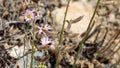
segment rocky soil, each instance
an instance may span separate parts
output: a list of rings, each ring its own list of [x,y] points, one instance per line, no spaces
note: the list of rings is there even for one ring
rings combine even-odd
[[[59,68],[72,68],[72,66],[75,60],[74,59],[76,54],[77,54],[80,44],[81,41],[83,40],[87,33],[87,29],[94,12],[96,4],[97,4],[97,0],[71,0],[68,8],[67,15],[65,20],[65,24],[61,46],[59,43],[61,30],[65,15],[65,11],[68,4],[68,0],[0,0],[0,68],[30,68],[31,56],[33,41],[35,50],[34,53],[33,68],[34,68],[38,65],[44,64],[45,68],[54,68],[56,61],[57,53],[58,49],[60,52],[58,60],[59,64]],[[100,0],[100,3],[97,9],[96,14],[92,22],[92,24],[88,30],[91,29],[91,30],[86,38],[82,44],[81,51],[78,58],[76,62],[75,68],[120,68],[120,4],[120,0]],[[31,10],[34,14],[35,16],[34,21],[26,21],[24,17],[24,14],[27,9]],[[48,43],[43,46],[41,40],[44,36],[48,36],[47,37],[52,39],[54,43],[54,45],[52,48],[52,43]],[[38,29],[39,30],[38,26],[43,28],[41,34],[37,33]],[[34,27],[33,23],[35,23]],[[47,24],[48,26],[45,25]],[[44,29],[47,28],[49,29]]]

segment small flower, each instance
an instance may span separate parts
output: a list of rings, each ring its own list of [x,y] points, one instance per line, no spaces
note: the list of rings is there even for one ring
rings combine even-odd
[[[37,33],[40,34],[43,32],[42,28],[44,27],[41,27],[37,26],[38,30]]]
[[[51,48],[55,47],[54,46],[54,41],[51,39],[47,37],[43,37],[42,39],[41,37],[41,44],[42,46],[49,45],[50,45]]]
[[[29,10],[26,10],[24,15],[24,19],[27,21],[31,21],[30,20],[34,19],[34,15],[33,11]]]
[[[40,63],[41,64],[38,64],[34,67],[37,68],[46,68],[48,67],[44,64]]]
[[[44,33],[42,29],[49,30],[52,28],[47,24],[43,27],[41,27],[37,26],[38,30],[37,33],[40,34],[43,32],[45,35],[45,31]]]

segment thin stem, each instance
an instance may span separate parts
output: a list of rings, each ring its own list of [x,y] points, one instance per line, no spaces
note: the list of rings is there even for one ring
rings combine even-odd
[[[62,28],[60,35],[59,45],[60,43],[61,45],[63,35],[64,29],[66,18],[69,5],[70,1],[71,0],[69,0],[67,5],[64,18]]]
[[[62,28],[60,35],[59,44],[60,46],[62,43],[63,34],[64,30],[65,22],[66,18],[69,5],[70,1],[71,0],[69,0],[67,5],[64,18]],[[60,54],[59,49],[57,45],[57,49],[56,60],[55,68],[60,68],[58,67],[59,65],[59,61],[58,56],[59,58],[59,52]]]
[[[25,45],[26,40],[25,42],[26,38],[25,40],[26,36],[26,32],[23,40],[24,40],[24,48],[23,55],[25,54],[25,49],[26,43]],[[25,68],[25,60],[23,56],[23,58],[24,64],[24,68]]]
[[[35,22],[33,22],[33,33],[32,46],[32,50],[31,59],[30,68],[34,68],[31,66],[33,65],[34,53],[35,49],[34,48],[34,44],[35,46],[34,41],[35,32],[35,28],[34,25],[35,27]]]
[[[89,28],[93,27],[91,25],[95,15],[97,9],[100,2],[100,0],[98,0],[97,3],[97,4],[94,11],[93,15],[88,26],[87,31],[85,34],[84,38],[82,40],[79,44],[79,48],[77,54],[75,56],[75,60],[73,64],[72,68],[75,68],[75,65],[78,58],[80,52],[81,52],[83,45],[82,45],[84,41],[85,41],[89,34],[89,32],[92,30]]]
[[[28,68],[28,54],[26,57],[26,68]]]

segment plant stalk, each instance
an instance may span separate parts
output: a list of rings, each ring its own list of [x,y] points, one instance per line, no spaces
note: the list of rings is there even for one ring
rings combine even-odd
[[[79,44],[79,48],[77,54],[76,53],[75,58],[72,68],[75,68],[76,62],[78,58],[79,54],[81,52],[83,45],[83,41],[84,43],[87,37],[88,37],[89,33],[91,30],[90,28],[94,26],[91,26],[93,20],[95,16],[97,8],[98,8],[100,1],[101,0],[98,0],[93,14],[88,26],[87,31],[85,34],[84,38],[82,40]]]
[[[33,32],[31,33],[33,33],[32,46],[32,50],[31,57],[30,68],[33,68],[33,64],[34,54],[35,49],[34,48],[35,43],[34,43],[35,31],[35,22],[33,22]]]
[[[59,45],[62,45],[62,42],[64,29],[66,18],[69,5],[70,1],[71,0],[69,0],[67,5],[64,18],[62,28],[60,34]],[[57,49],[56,60],[55,68],[59,68],[59,57],[58,59],[59,55],[60,51],[59,52],[59,47],[57,45]]]

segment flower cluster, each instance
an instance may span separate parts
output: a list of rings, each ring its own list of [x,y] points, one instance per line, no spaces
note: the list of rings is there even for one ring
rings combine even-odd
[[[51,28],[47,23],[44,27],[41,27],[37,26],[38,30],[37,33],[39,34],[44,33],[42,34],[46,35],[41,38],[41,45],[43,46],[50,45],[51,48],[54,48],[54,41],[53,40],[49,38],[43,30],[43,29],[48,30],[52,29]]]
[[[48,37],[44,31],[43,30],[43,29],[48,31],[49,30],[52,28],[47,24],[42,27],[38,26],[37,25],[37,30],[38,28],[37,33],[39,34],[43,33],[45,36],[41,38],[41,44],[42,46],[49,45],[50,45],[51,48],[55,47],[54,46],[54,41],[52,39],[48,38]],[[32,20],[34,20],[34,18],[39,16],[41,19],[42,16],[36,12],[34,12],[36,11],[26,10],[24,15],[24,19],[28,22]]]

